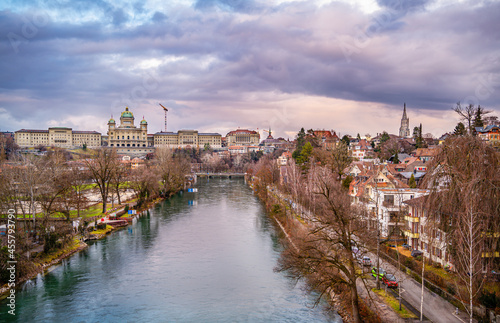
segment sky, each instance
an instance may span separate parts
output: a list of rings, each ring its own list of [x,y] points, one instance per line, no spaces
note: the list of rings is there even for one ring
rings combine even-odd
[[[480,105],[500,117],[500,1],[415,0],[299,1],[275,0],[147,0],[143,1],[71,0],[3,0],[0,4],[0,130],[43,129],[54,126],[70,127],[76,130],[94,130],[106,134],[108,119],[117,118],[127,105],[134,114],[136,126],[143,117],[148,121],[148,133],[164,131],[164,113],[159,103],[169,108],[167,131],[189,129],[224,134],[237,128],[258,130],[271,129],[274,137],[294,138],[300,127],[333,130],[342,135],[375,135],[384,131],[397,134],[405,102],[411,128],[422,123],[424,132],[439,136],[452,130],[460,119],[452,109],[457,103]]]

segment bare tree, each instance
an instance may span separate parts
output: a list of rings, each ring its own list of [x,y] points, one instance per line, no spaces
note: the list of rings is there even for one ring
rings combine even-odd
[[[142,169],[135,169],[130,172],[129,179],[129,185],[133,190],[135,195],[138,200],[137,204],[140,206],[150,198],[158,193],[159,189],[159,179],[157,174],[151,169],[149,167]]]
[[[426,180],[433,188],[428,200],[429,219],[439,224],[441,230],[445,232],[451,247],[449,251],[452,257],[456,269],[459,285],[467,286],[465,295],[460,295],[461,299],[467,300],[468,306],[466,306],[472,323],[473,308],[472,304],[486,278],[481,274],[484,269],[491,270],[494,265],[492,256],[499,246],[499,239],[495,236],[495,232],[500,232],[500,170],[500,154],[493,148],[478,138],[468,136],[451,138],[446,141],[441,152],[435,159],[435,167],[429,172],[430,176]],[[445,186],[442,191],[437,188]],[[459,295],[462,289],[458,288]]]
[[[162,186],[161,190],[164,197],[168,197],[172,194],[177,192],[183,188],[185,180],[185,175],[190,173],[190,162],[186,157],[179,155],[175,156],[172,151],[166,148],[158,148],[156,151],[156,169]]]
[[[484,116],[492,112],[493,111],[487,111],[479,106],[476,107],[472,104],[467,105],[469,106],[462,107],[459,101],[456,106],[452,109],[460,116],[460,118],[467,123],[467,131],[470,136],[473,132],[474,123],[479,120]]]
[[[476,110],[473,104],[469,104],[468,106],[464,107],[461,106],[460,102],[458,102],[456,106],[457,107],[452,108],[460,117],[461,119],[467,123],[467,130],[470,135],[471,132],[472,122],[476,112]]]
[[[500,125],[500,122],[497,116],[486,116],[483,121],[485,126],[496,125]]]
[[[80,210],[86,208],[89,203],[85,195],[87,183],[90,181],[90,176],[89,171],[85,169],[80,170],[76,170],[72,169],[71,171],[71,175],[69,179],[73,194],[72,197],[72,202],[73,206],[77,209],[77,217],[81,216],[80,215]]]
[[[66,168],[62,174],[58,177],[59,185],[62,188],[55,199],[53,207],[55,211],[63,214],[69,222],[70,220],[71,211],[76,209],[78,218],[80,215],[80,210],[84,208],[89,204],[85,196],[85,189],[88,178],[87,172],[83,171],[75,171],[70,168]]]
[[[106,148],[100,148],[93,152],[92,158],[85,160],[85,164],[89,171],[92,178],[97,185],[102,201],[103,205],[102,212],[105,213],[106,211],[107,201],[110,190],[111,182],[116,169],[118,167],[119,163],[118,157],[115,150]]]
[[[345,169],[352,163],[353,158],[349,156],[348,146],[343,142],[339,142],[332,150],[328,151],[323,150],[319,149],[315,149],[313,154],[322,164],[327,165],[331,169],[332,173],[336,175],[336,180],[341,181],[344,174]]]
[[[127,174],[129,173],[129,168],[125,165],[121,163],[118,163],[114,169],[114,170],[111,181],[112,193],[116,194],[117,198],[118,204],[121,204],[121,194],[120,196],[121,187],[126,181]]]
[[[22,155],[16,160],[17,164],[12,170],[13,171],[11,180],[13,181],[15,196],[17,203],[17,209],[20,210],[24,217],[31,216],[32,220],[32,226],[31,230],[35,238],[36,234],[36,214],[40,204],[42,188],[45,182],[44,175],[43,161],[40,157],[32,155]]]
[[[314,223],[309,232],[294,241],[297,248],[288,248],[281,258],[278,270],[286,270],[296,278],[306,278],[312,283],[312,287],[322,295],[325,294],[345,292],[349,293],[349,301],[352,311],[354,322],[361,322],[358,299],[357,280],[362,274],[356,270],[353,246],[356,236],[362,234],[363,227],[362,222],[363,212],[351,204],[349,197],[339,181],[335,178],[336,174],[325,168],[314,169],[312,182],[304,183],[311,187],[313,193],[316,197],[315,202],[315,215],[310,220]]]
[[[40,204],[44,212],[43,220],[46,221],[51,214],[57,211],[56,205],[61,203],[62,200],[65,199],[70,189],[67,179],[69,172],[65,164],[66,162],[65,157],[62,151],[58,150],[52,152],[43,158],[44,180],[43,184],[41,185],[42,189],[41,195]],[[69,214],[65,214],[68,219],[69,219]]]

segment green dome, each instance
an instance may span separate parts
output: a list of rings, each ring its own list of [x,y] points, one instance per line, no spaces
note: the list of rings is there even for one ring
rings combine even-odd
[[[114,119],[111,118],[108,122],[109,123],[116,123]]]
[[[143,124],[147,124],[147,121],[143,119],[140,123]]]
[[[122,118],[133,118],[133,114],[128,110],[128,108],[127,106],[124,112],[122,112],[121,117]]]

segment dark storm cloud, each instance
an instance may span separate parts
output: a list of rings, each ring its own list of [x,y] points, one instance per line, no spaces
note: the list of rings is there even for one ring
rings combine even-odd
[[[368,16],[343,3],[333,3],[320,7],[308,2],[286,3],[273,7],[265,7],[260,1],[197,1],[193,6],[151,9],[146,2],[118,8],[105,1],[60,2],[60,7],[93,19],[59,20],[50,6],[47,10],[47,24],[38,27],[33,37],[23,37],[23,25],[33,20],[33,11],[11,8],[0,11],[0,36],[14,33],[22,38],[15,51],[8,37],[0,37],[0,114],[3,109],[20,124],[30,118],[40,121],[53,119],[58,116],[91,113],[108,117],[110,113],[118,113],[117,104],[132,104],[138,108],[151,106],[162,100],[196,102],[217,114],[221,101],[236,104],[254,93],[282,93],[350,100],[398,107],[407,102],[420,109],[447,110],[456,102],[471,97],[488,108],[497,108],[500,97],[500,49],[499,20],[500,4],[494,2],[475,7],[459,4],[427,12],[428,1],[378,1],[381,9]],[[178,104],[177,110],[188,109],[187,104]],[[29,114],[36,105],[37,113]],[[48,112],[40,117],[40,110]]]

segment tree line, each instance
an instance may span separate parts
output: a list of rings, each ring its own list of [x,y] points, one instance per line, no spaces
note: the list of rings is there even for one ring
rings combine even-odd
[[[114,150],[105,148],[88,150],[86,155],[81,155],[79,159],[72,160],[66,150],[55,149],[42,156],[31,154],[18,154],[11,156],[8,162],[1,163],[0,182],[0,205],[1,223],[6,223],[6,215],[9,209],[16,210],[18,221],[16,235],[16,253],[20,261],[28,262],[25,254],[37,244],[44,244],[46,253],[53,247],[59,247],[70,241],[74,233],[72,220],[81,216],[83,211],[93,204],[102,203],[101,215],[108,210],[109,204],[117,200],[118,204],[122,203],[122,195],[127,190],[132,193],[138,207],[144,203],[157,197],[168,197],[182,189],[186,180],[186,174],[190,173],[190,160],[182,154],[176,154],[167,149],[158,149],[153,159],[143,160],[143,165],[133,169],[129,163],[124,163]],[[6,247],[2,247],[0,258],[5,255]],[[86,224],[85,217],[80,224]]]
[[[328,151],[314,147],[305,132],[301,131],[297,136],[297,148],[294,153],[294,158],[288,166],[279,168],[274,160],[263,158],[248,171],[254,178],[253,185],[260,197],[267,201],[271,215],[279,216],[289,230],[292,242],[284,241],[288,246],[282,256],[277,270],[285,272],[298,279],[303,278],[307,280],[311,289],[322,295],[337,294],[348,300],[352,317],[357,323],[370,318],[361,316],[361,306],[358,300],[357,286],[365,284],[355,264],[354,250],[359,250],[363,246],[370,250],[375,250],[381,241],[367,220],[369,211],[362,206],[352,204],[348,192],[350,178],[343,172],[351,162],[347,145],[341,142],[336,148]],[[431,190],[424,204],[427,217],[424,233],[434,239],[438,230],[443,233],[442,237],[447,239],[446,250],[455,265],[455,272],[449,277],[457,286],[456,296],[462,301],[472,317],[472,306],[488,293],[483,288],[492,273],[499,272],[500,230],[500,153],[479,138],[472,136],[452,136],[445,141],[439,154],[428,166],[428,173],[423,185]],[[404,209],[395,223],[403,223]],[[278,199],[274,198],[277,191],[285,195]]]

